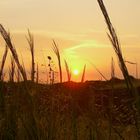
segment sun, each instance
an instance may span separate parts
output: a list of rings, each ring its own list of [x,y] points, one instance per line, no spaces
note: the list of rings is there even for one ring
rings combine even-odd
[[[78,75],[79,74],[79,70],[75,69],[73,72],[74,75]]]

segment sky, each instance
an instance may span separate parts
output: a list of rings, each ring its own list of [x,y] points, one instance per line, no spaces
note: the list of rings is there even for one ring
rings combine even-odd
[[[53,53],[52,48],[52,38],[56,41],[60,50],[62,62],[62,66],[64,75],[63,81],[67,80],[66,76],[65,67],[63,60],[66,59],[73,72],[77,68],[79,71],[79,75],[76,76],[72,75],[72,80],[76,81],[80,81],[83,67],[86,63],[86,80],[98,80],[102,78],[96,70],[95,71],[94,64],[109,80],[110,76],[110,69],[111,57],[115,59],[116,76],[121,77],[121,73],[118,66],[118,61],[115,54],[113,49],[106,34],[108,31],[101,12],[97,2],[97,0],[0,0],[0,23],[3,24],[6,29],[10,30],[12,37],[13,43],[18,51],[20,57],[23,59],[28,71],[29,71],[31,58],[30,57],[29,47],[26,39],[28,27],[34,36],[35,44],[35,49],[36,63],[38,62],[40,69],[40,75],[45,75],[46,69],[41,65],[47,65],[48,61],[46,57],[50,55],[54,61],[56,71],[58,71],[58,67],[56,57]],[[130,61],[140,63],[140,27],[139,29],[140,21],[140,0],[104,0],[104,2],[111,18],[111,20],[115,28],[120,40],[124,58]],[[130,74],[135,76],[135,66],[133,65],[127,64]],[[4,47],[4,43],[0,37],[1,46],[0,53],[0,58],[2,58]],[[7,66],[9,61],[7,60]]]

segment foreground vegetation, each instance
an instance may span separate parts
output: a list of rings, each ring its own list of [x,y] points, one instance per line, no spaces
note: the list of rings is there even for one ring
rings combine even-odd
[[[36,84],[29,81],[27,83],[30,93],[32,101],[30,103],[27,98],[25,92],[27,92],[23,82],[17,83],[1,83],[0,92],[3,93],[1,98],[2,100],[0,108],[1,113],[0,120],[0,139],[5,140],[12,140],[18,139],[23,140],[27,139],[52,140],[98,140],[109,140],[124,139],[129,140],[129,139],[133,140],[137,139],[137,132],[135,126],[135,122],[132,111],[130,105],[133,101],[131,97],[129,96],[127,88],[122,87],[120,86],[114,90],[111,89],[112,82],[100,82],[102,81],[80,83],[66,82],[66,83],[50,85]],[[137,88],[140,94],[140,87]],[[124,82],[122,80],[122,85]],[[139,81],[136,82],[140,83]]]

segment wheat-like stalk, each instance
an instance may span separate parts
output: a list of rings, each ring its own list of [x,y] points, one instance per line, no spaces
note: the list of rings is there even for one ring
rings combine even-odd
[[[60,83],[62,83],[62,73],[61,60],[60,54],[58,46],[54,40],[53,41],[53,50],[57,57],[58,61],[59,70],[60,76]]]
[[[31,72],[31,81],[34,82],[35,72],[35,66],[34,53],[34,40],[33,36],[28,28],[28,37],[26,37],[29,45],[32,59],[32,63]]]
[[[69,83],[71,80],[71,73],[70,69],[66,60],[64,60],[66,69],[68,80]]]
[[[99,4],[101,10],[104,16],[109,32],[110,33],[107,33],[108,36],[111,42],[114,49],[119,60],[119,65],[125,79],[127,86],[128,89],[130,94],[132,95],[133,93],[133,85],[129,76],[129,74],[126,66],[124,61],[122,53],[121,48],[118,37],[114,28],[111,22],[106,9],[104,4],[102,0],[97,0]]]

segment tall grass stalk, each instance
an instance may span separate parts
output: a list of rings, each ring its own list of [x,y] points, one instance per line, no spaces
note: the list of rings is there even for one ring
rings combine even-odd
[[[58,46],[54,40],[53,41],[53,50],[57,57],[58,61],[59,70],[60,78],[60,83],[62,83],[62,73],[61,60],[60,54]]]
[[[111,22],[105,6],[103,2],[103,0],[97,0],[101,10],[106,22],[109,32],[110,33],[107,33],[108,36],[111,42],[117,56],[119,61],[119,65],[125,80],[130,96],[134,98],[135,99],[135,103],[132,105],[131,103],[130,106],[133,111],[134,118],[135,122],[136,130],[137,128],[138,137],[140,140],[140,119],[139,121],[140,109],[139,105],[140,103],[140,98],[138,93],[134,87],[134,86],[131,80],[126,66],[125,63],[122,53],[120,43],[118,37],[114,28]],[[137,108],[136,112],[133,106],[134,106]]]
[[[8,52],[8,48],[6,44],[5,49],[2,60],[0,68],[0,81],[4,80],[3,79],[3,71],[6,60]]]
[[[81,81],[81,83],[83,83],[85,79],[85,75],[86,65],[85,63],[83,70]]]
[[[104,16],[109,32],[110,33],[107,33],[108,36],[111,42],[114,49],[119,60],[119,65],[125,79],[127,86],[128,90],[129,88],[129,92],[132,96],[133,92],[133,85],[129,76],[129,74],[126,66],[124,61],[122,53],[121,48],[118,37],[114,28],[111,22],[108,14],[104,4],[102,0],[97,0],[101,10]]]
[[[71,73],[70,69],[66,60],[64,60],[66,69],[68,81],[69,83],[71,80]]]
[[[30,49],[32,60],[31,74],[31,81],[34,82],[34,81],[35,77],[34,79],[35,75],[35,65],[34,52],[34,40],[33,36],[28,28],[28,35],[27,39]]]

